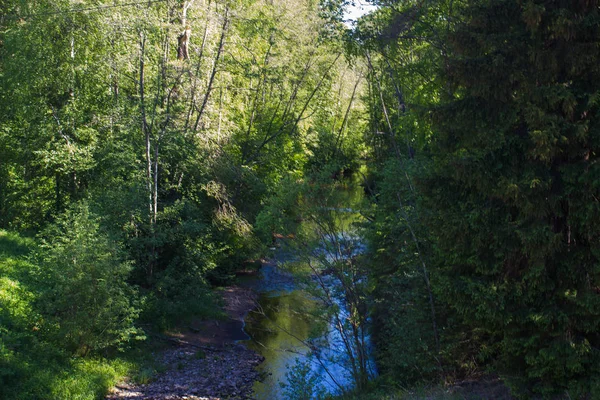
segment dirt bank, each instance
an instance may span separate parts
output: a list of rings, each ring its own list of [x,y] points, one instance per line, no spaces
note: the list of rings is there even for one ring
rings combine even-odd
[[[181,333],[171,333],[165,338],[173,345],[156,355],[156,359],[166,368],[148,384],[134,384],[125,382],[117,386],[107,398],[111,400],[122,399],[211,399],[251,399],[252,385],[260,377],[254,368],[263,361],[263,357],[248,349],[243,345],[235,342],[248,337],[243,331],[243,318],[256,306],[256,296],[251,290],[238,287],[229,287],[223,290],[224,310],[230,318],[225,320],[213,321],[193,321],[187,329],[182,329]]]

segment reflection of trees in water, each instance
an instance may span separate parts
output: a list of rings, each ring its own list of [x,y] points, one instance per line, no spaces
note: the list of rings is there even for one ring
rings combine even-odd
[[[286,366],[293,363],[296,358],[304,359],[309,351],[305,344],[314,333],[314,321],[310,317],[311,309],[318,305],[314,300],[311,300],[307,294],[299,290],[295,291],[263,294],[259,299],[260,306],[252,312],[247,321],[246,330],[252,338],[252,342],[248,345],[261,353],[267,359],[260,367],[265,373],[265,383],[257,385],[257,398],[283,398],[278,382],[285,380]]]
[[[282,224],[286,226],[294,226],[294,239],[280,239],[274,256],[279,268],[271,264],[264,265],[254,287],[263,293],[259,300],[260,306],[249,319],[247,331],[253,338],[251,346],[267,357],[261,369],[272,373],[257,391],[257,398],[284,398],[276,380],[286,382],[286,364],[298,369],[295,379],[303,375],[306,363],[310,363],[310,374],[304,374],[308,381],[314,375],[322,378],[321,383],[330,393],[341,393],[353,387],[363,388],[375,370],[370,351],[370,340],[367,330],[367,283],[366,274],[360,258],[365,249],[356,226],[361,220],[362,189],[345,186],[326,177],[326,183],[309,182],[295,188],[303,194],[287,207],[295,211],[290,218],[301,223]],[[300,365],[294,363],[299,359]]]
[[[261,307],[255,312],[250,334],[272,368],[279,369],[274,373],[285,382],[291,370],[284,378],[282,360],[291,365],[297,360],[310,363],[312,372],[306,376],[306,380],[315,374],[323,378],[321,382],[332,393],[342,393],[350,387],[364,387],[370,377],[374,375],[374,366],[370,351],[370,339],[366,329],[368,321],[367,308],[366,274],[360,261],[360,255],[365,248],[353,227],[356,216],[348,215],[348,208],[322,206],[313,208],[314,214],[303,214],[310,225],[310,235],[298,235],[297,239],[286,243],[286,248],[281,251],[287,262],[282,266],[285,270],[294,272],[298,287],[305,289],[276,295],[263,295],[260,300]],[[269,279],[273,279],[274,271],[266,271]],[[294,368],[303,369],[294,364]]]

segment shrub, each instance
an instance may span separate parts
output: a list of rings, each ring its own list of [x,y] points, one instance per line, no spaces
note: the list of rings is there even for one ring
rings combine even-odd
[[[325,398],[326,392],[322,384],[322,378],[311,370],[311,361],[301,361],[300,359],[296,359],[294,365],[287,365],[286,379],[287,383],[280,382],[284,397],[291,400],[300,400],[321,399]]]
[[[125,281],[132,266],[120,259],[118,249],[100,229],[98,220],[89,210],[86,203],[76,205],[60,216],[41,234],[39,250],[35,256],[38,269],[36,276],[41,290],[38,300],[38,305],[45,320],[45,331],[53,342],[70,352],[86,355],[90,350],[100,350],[126,342],[139,331],[132,325],[139,312],[134,304],[135,292]]]

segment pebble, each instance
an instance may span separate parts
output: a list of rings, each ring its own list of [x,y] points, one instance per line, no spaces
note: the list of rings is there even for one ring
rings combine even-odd
[[[252,399],[253,383],[259,379],[259,374],[254,367],[262,362],[265,358],[239,344],[220,348],[203,349],[206,355],[202,360],[194,357],[197,349],[192,347],[169,349],[159,356],[159,360],[166,367],[165,371],[155,377],[153,381],[146,385],[124,384],[118,385],[106,399],[110,400],[129,399],[168,400],[188,399],[193,400]]]

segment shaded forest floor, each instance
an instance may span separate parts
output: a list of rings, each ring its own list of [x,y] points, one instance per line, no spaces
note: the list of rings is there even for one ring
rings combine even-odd
[[[510,394],[508,387],[498,378],[489,376],[477,379],[465,380],[458,382],[446,389],[439,389],[439,392],[433,391],[429,394],[419,398],[431,400],[440,399],[482,400],[480,399],[495,400],[511,400],[515,399]]]
[[[260,378],[255,367],[263,361],[263,357],[250,350],[245,346],[236,342],[248,338],[243,329],[243,317],[255,307],[255,295],[252,291],[238,287],[228,287],[223,290],[224,310],[229,318],[223,320],[193,321],[189,326],[181,327],[179,332],[171,332],[159,338],[168,342],[168,346],[153,356],[161,366],[161,371],[145,384],[137,384],[127,380],[117,385],[107,398],[111,400],[124,399],[218,399],[222,398],[233,399],[246,399],[251,398],[253,383]]]
[[[475,379],[462,380],[453,384],[400,389],[394,386],[390,386],[380,383],[376,383],[367,393],[353,393],[337,398],[339,400],[515,400],[508,388],[501,380],[496,377],[490,376],[483,376]]]
[[[349,396],[340,398],[340,400],[515,400],[507,386],[497,377],[488,375],[475,378],[458,381],[452,384],[441,386],[432,386],[413,388],[399,389],[391,389],[388,387],[376,385],[372,392],[368,394],[353,394]]]

